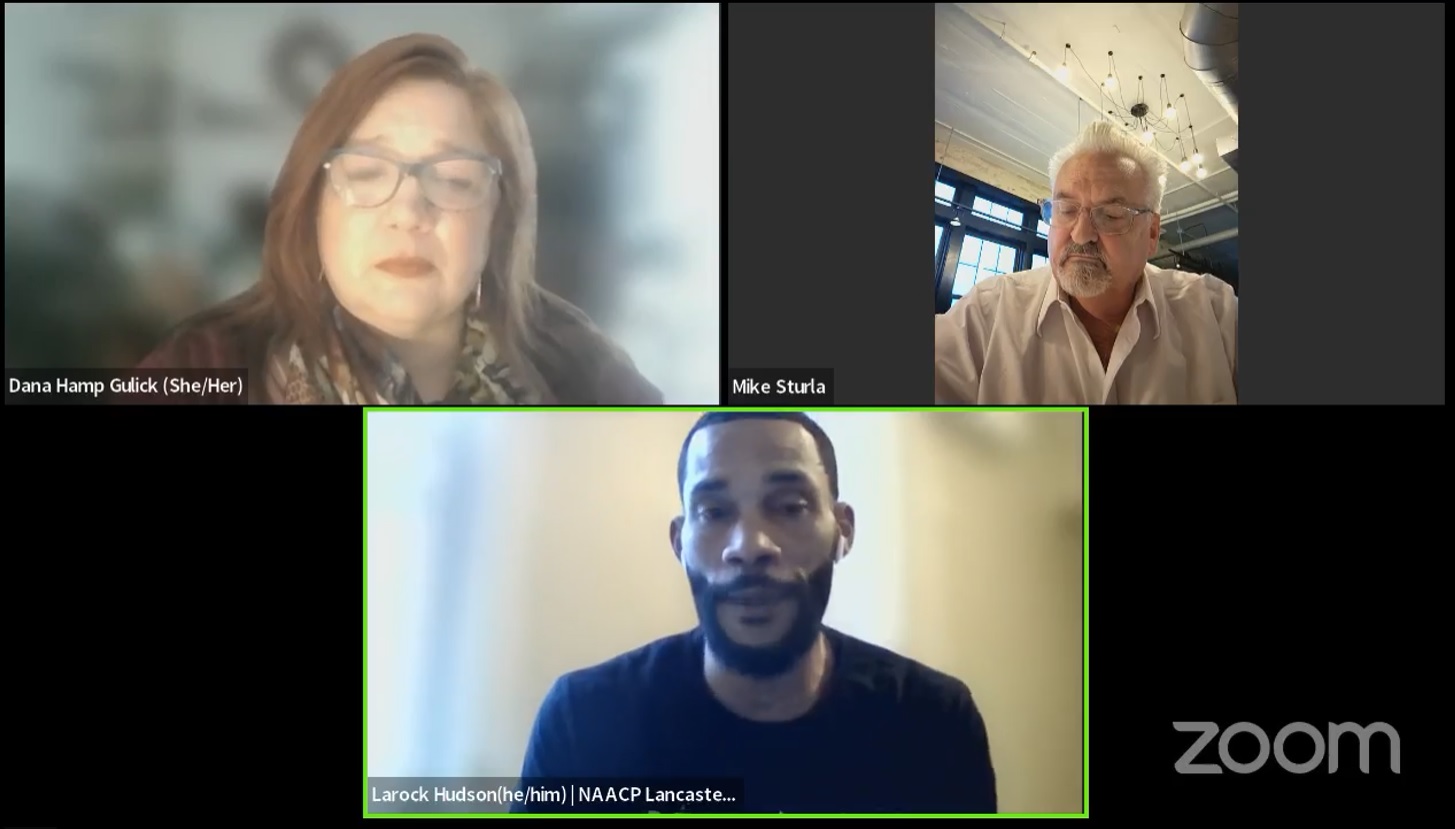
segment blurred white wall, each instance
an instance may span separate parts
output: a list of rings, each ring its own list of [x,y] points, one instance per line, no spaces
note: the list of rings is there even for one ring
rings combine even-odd
[[[717,6],[696,5],[685,7],[664,36],[621,60],[618,66],[628,85],[642,85],[653,110],[627,176],[647,182],[634,209],[619,214],[621,236],[651,253],[640,257],[641,277],[631,284],[630,295],[621,305],[627,311],[618,330],[629,352],[640,355],[647,376],[666,376],[681,392],[669,395],[669,401],[688,405],[718,402],[719,283],[720,219],[719,20]],[[695,355],[673,355],[678,343],[713,344]]]
[[[4,170],[6,183],[45,184],[67,192],[76,190],[79,167],[74,161],[80,151],[79,140],[83,133],[82,102],[78,97],[63,95],[60,81],[55,76],[38,74],[35,69],[53,56],[81,47],[80,37],[71,20],[58,15],[48,20],[54,25],[29,27],[28,37],[12,37],[11,22],[19,17],[56,14],[34,4],[13,8],[16,4],[7,4],[4,58],[5,74]]]
[[[369,774],[518,775],[531,722],[546,689],[555,677],[695,625],[688,587],[668,545],[667,523],[680,509],[674,475],[681,442],[698,413],[665,412],[373,413],[369,421]],[[816,412],[839,452],[843,497],[857,508],[859,531],[853,552],[838,570],[827,623],[960,677],[972,688],[989,724],[1004,811],[1081,811],[1081,416],[1058,413],[874,413]]]

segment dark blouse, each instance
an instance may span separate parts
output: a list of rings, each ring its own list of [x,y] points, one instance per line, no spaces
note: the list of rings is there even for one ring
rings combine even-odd
[[[599,406],[663,405],[663,394],[637,370],[629,355],[589,321],[583,312],[558,297],[546,294],[541,305],[538,331],[542,353],[537,365],[563,367],[545,377],[554,405]],[[140,369],[239,369],[249,367],[238,335],[224,323],[182,326],[140,363]],[[248,377],[250,395],[255,402],[268,400],[266,377]],[[191,397],[185,403],[236,403],[236,399]],[[176,398],[161,397],[145,400],[134,398],[129,402],[174,403],[185,402]]]

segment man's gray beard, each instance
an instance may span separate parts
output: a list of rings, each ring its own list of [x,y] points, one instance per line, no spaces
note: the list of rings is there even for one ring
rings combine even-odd
[[[1084,263],[1067,261],[1057,269],[1056,278],[1063,291],[1070,296],[1080,298],[1095,297],[1105,292],[1112,284],[1113,280],[1109,271],[1103,266],[1094,266]]]

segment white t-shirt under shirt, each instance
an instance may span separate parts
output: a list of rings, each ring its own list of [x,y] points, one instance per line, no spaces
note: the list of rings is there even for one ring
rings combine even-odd
[[[995,277],[980,283],[946,313],[936,317],[936,403],[960,405],[1213,404],[1237,403],[1237,298],[1229,284],[1215,277],[1147,266],[1106,368],[1048,267]]]

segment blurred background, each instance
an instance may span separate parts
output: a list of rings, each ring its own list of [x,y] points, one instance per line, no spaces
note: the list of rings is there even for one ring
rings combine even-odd
[[[1040,220],[1039,201],[1050,197],[1049,159],[1093,119],[1108,119],[1156,150],[1168,166],[1159,248],[1149,260],[1154,266],[1216,275],[1238,290],[1238,133],[1239,35],[1238,4],[1122,3],[937,3],[935,58],[935,227],[937,311],[941,313],[979,281],[1046,265],[1048,227]]]
[[[681,443],[700,413],[674,412],[376,412],[368,414],[368,747],[369,776],[480,776],[513,778],[519,774],[531,723],[552,680],[567,673],[696,625],[689,587],[668,543],[668,523],[681,509],[674,476]],[[1082,415],[1056,412],[814,413],[839,452],[842,497],[857,508],[858,532],[852,553],[838,568],[826,623],[963,679],[987,718],[1003,812],[1082,811]]]
[[[210,4],[9,4],[5,20],[5,345],[7,367],[115,367],[135,365],[169,327],[204,306],[234,295],[256,280],[268,193],[305,110],[334,70],[352,56],[389,37],[416,31],[445,34],[515,91],[529,120],[540,168],[540,282],[583,308],[624,345],[671,402],[704,403],[718,395],[719,21],[716,4],[508,4],[442,5]]]

